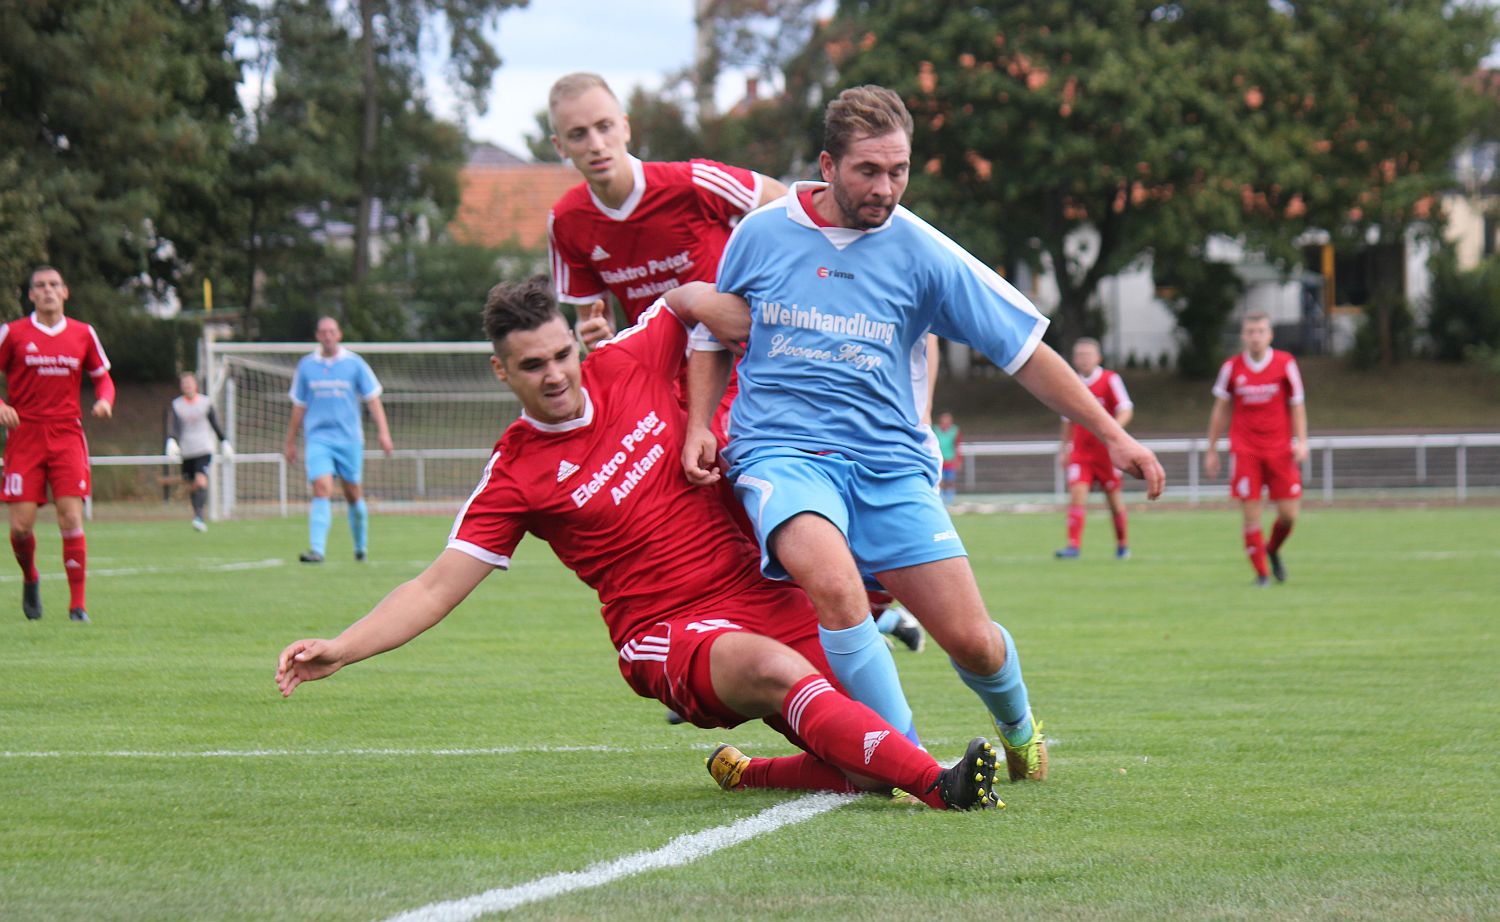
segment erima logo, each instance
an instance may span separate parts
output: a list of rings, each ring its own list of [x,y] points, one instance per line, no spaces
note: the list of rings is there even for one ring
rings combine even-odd
[[[869,765],[873,757],[875,750],[883,739],[888,736],[890,731],[883,730],[881,731],[872,731],[865,734],[864,741],[864,764]]]
[[[562,460],[558,466],[557,475],[557,482],[562,482],[580,470],[580,466],[567,460]]]
[[[823,267],[819,267],[816,272],[817,276],[821,279],[831,278],[836,278],[852,280],[855,278],[854,274],[845,271]]]
[[[933,542],[940,542],[953,540],[957,540],[958,537],[955,531],[950,530],[933,534]]]
[[[602,261],[610,258],[610,254],[599,245],[596,244],[591,254],[591,259],[594,261]]]
[[[26,347],[26,352],[31,353],[35,353],[40,351],[37,345],[33,342],[29,342]]]

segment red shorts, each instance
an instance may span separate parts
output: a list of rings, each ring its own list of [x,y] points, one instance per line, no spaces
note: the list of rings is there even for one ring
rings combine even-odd
[[[1067,469],[1067,482],[1070,487],[1079,483],[1089,485],[1098,484],[1101,490],[1113,493],[1121,488],[1120,472],[1109,460],[1107,456],[1101,458],[1096,456],[1074,454],[1069,457]]]
[[[1268,489],[1271,500],[1297,499],[1302,495],[1301,471],[1290,452],[1269,456],[1230,452],[1230,481],[1231,495],[1238,500],[1260,500],[1263,487]]]
[[[87,496],[92,488],[87,445],[80,422],[73,420],[24,422],[9,433],[4,452],[3,486],[0,490],[0,499],[7,503],[22,502],[46,504],[50,485],[52,496]]]
[[[621,647],[618,664],[624,679],[639,696],[657,699],[690,722],[701,727],[734,727],[749,719],[725,706],[712,687],[709,649],[718,638],[731,631],[745,631],[778,640],[797,651],[838,688],[821,648],[815,611],[803,591],[792,586],[763,579],[746,590],[694,611],[644,628]],[[766,722],[786,733],[775,714]]]

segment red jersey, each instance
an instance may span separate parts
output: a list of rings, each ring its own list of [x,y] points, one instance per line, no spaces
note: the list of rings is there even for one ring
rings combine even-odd
[[[755,207],[761,192],[760,176],[751,171],[700,158],[687,162],[646,162],[630,157],[635,189],[619,209],[608,208],[584,182],[565,193],[549,214],[548,227],[552,274],[560,301],[587,304],[611,291],[621,303],[631,324],[662,293],[692,280],[713,282],[734,221]]]
[[[503,433],[478,486],[457,516],[447,546],[504,569],[524,533],[529,532],[549,543],[560,560],[598,593],[612,641],[617,648],[644,627],[694,608],[705,607],[763,581],[758,569],[758,551],[733,522],[716,488],[693,487],[679,467],[685,420],[672,388],[683,359],[689,331],[662,301],[643,314],[640,322],[593,350],[582,365],[584,412],[580,419],[549,425],[523,415]]]
[[[1080,376],[1081,381],[1111,417],[1115,417],[1118,410],[1134,407],[1122,379],[1117,373],[1102,367],[1097,367],[1089,376]],[[1091,460],[1109,461],[1108,448],[1084,427],[1075,424],[1072,431],[1072,450],[1069,459],[1078,461]]]
[[[90,324],[65,317],[54,327],[43,326],[34,313],[28,317],[0,326],[0,370],[5,374],[8,401],[17,411],[22,422],[80,420],[80,387],[85,371],[93,381],[98,398],[113,401],[114,389],[108,374],[110,365],[95,331]]]
[[[1229,433],[1230,451],[1263,456],[1273,456],[1290,452],[1292,433],[1290,406],[1303,404],[1305,398],[1302,380],[1295,360],[1289,353],[1271,348],[1259,363],[1252,362],[1247,353],[1238,354],[1223,363],[1213,389],[1213,396],[1232,401],[1232,415]]]

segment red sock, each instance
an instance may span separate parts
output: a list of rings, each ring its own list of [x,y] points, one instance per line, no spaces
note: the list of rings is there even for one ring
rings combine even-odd
[[[1277,553],[1284,542],[1291,532],[1294,525],[1293,521],[1277,518],[1274,523],[1270,540],[1267,547],[1268,553]]]
[[[1081,506],[1069,506],[1067,516],[1067,541],[1069,547],[1078,548],[1081,543],[1081,539],[1086,519],[1086,508]]]
[[[1266,552],[1262,528],[1257,527],[1252,529],[1246,529],[1244,533],[1244,542],[1250,561],[1258,576],[1263,578],[1268,575]]]
[[[819,759],[845,772],[873,779],[884,785],[900,788],[920,798],[931,806],[942,809],[943,805],[936,791],[927,792],[942,770],[932,757],[879,717],[873,710],[840,694],[822,675],[806,676],[794,686],[783,701],[782,714],[792,729]]]
[[[1113,522],[1118,546],[1124,547],[1128,545],[1128,515],[1126,510],[1122,508],[1121,510],[1112,513]]]
[[[62,539],[64,566],[70,590],[70,608],[85,608],[86,562],[86,539],[82,530],[64,535]]]
[[[740,788],[771,788],[791,790],[813,790],[852,794],[858,790],[840,770],[806,752],[792,756],[769,758],[753,758],[741,778]]]
[[[36,583],[39,579],[39,574],[35,566],[35,559],[36,541],[34,533],[28,532],[23,537],[11,532],[11,543],[16,560],[20,567],[23,574],[23,580],[27,583]]]

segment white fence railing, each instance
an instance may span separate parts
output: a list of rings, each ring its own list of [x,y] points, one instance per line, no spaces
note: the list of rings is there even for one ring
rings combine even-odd
[[[1304,496],[1333,502],[1339,494],[1351,497],[1363,494],[1438,496],[1465,503],[1478,494],[1500,496],[1500,433],[1312,437],[1303,471]],[[366,488],[376,502],[455,507],[469,495],[491,453],[488,449],[400,449],[388,458],[379,450],[366,450]],[[966,442],[960,478],[961,494],[1018,500],[1065,502],[1066,486],[1056,441]],[[217,459],[210,472],[210,515],[217,520],[255,514],[289,515],[293,496],[300,502],[306,495],[301,466],[288,463],[280,453],[264,452]],[[1227,481],[1205,482],[1201,475],[1201,457],[1206,439],[1157,439],[1143,442],[1160,456],[1168,475],[1167,497],[1191,503],[1226,498]],[[165,455],[93,456],[94,467],[167,468],[171,473],[157,474],[154,483],[174,476],[177,468]],[[271,466],[272,476],[239,476],[248,466]]]
[[[1333,501],[1338,493],[1426,492],[1451,495],[1458,502],[1466,502],[1475,489],[1500,490],[1500,433],[1435,434],[1309,437],[1309,455],[1303,467],[1304,496]],[[965,442],[959,486],[970,494],[1032,497],[1050,495],[1057,503],[1066,500],[1065,475],[1059,460],[1057,440],[1013,442]],[[1195,503],[1228,497],[1227,479],[1207,483],[1201,475],[1201,456],[1207,445],[1205,438],[1142,440],[1161,459],[1168,476],[1167,496]],[[1220,440],[1221,459],[1227,444]]]

